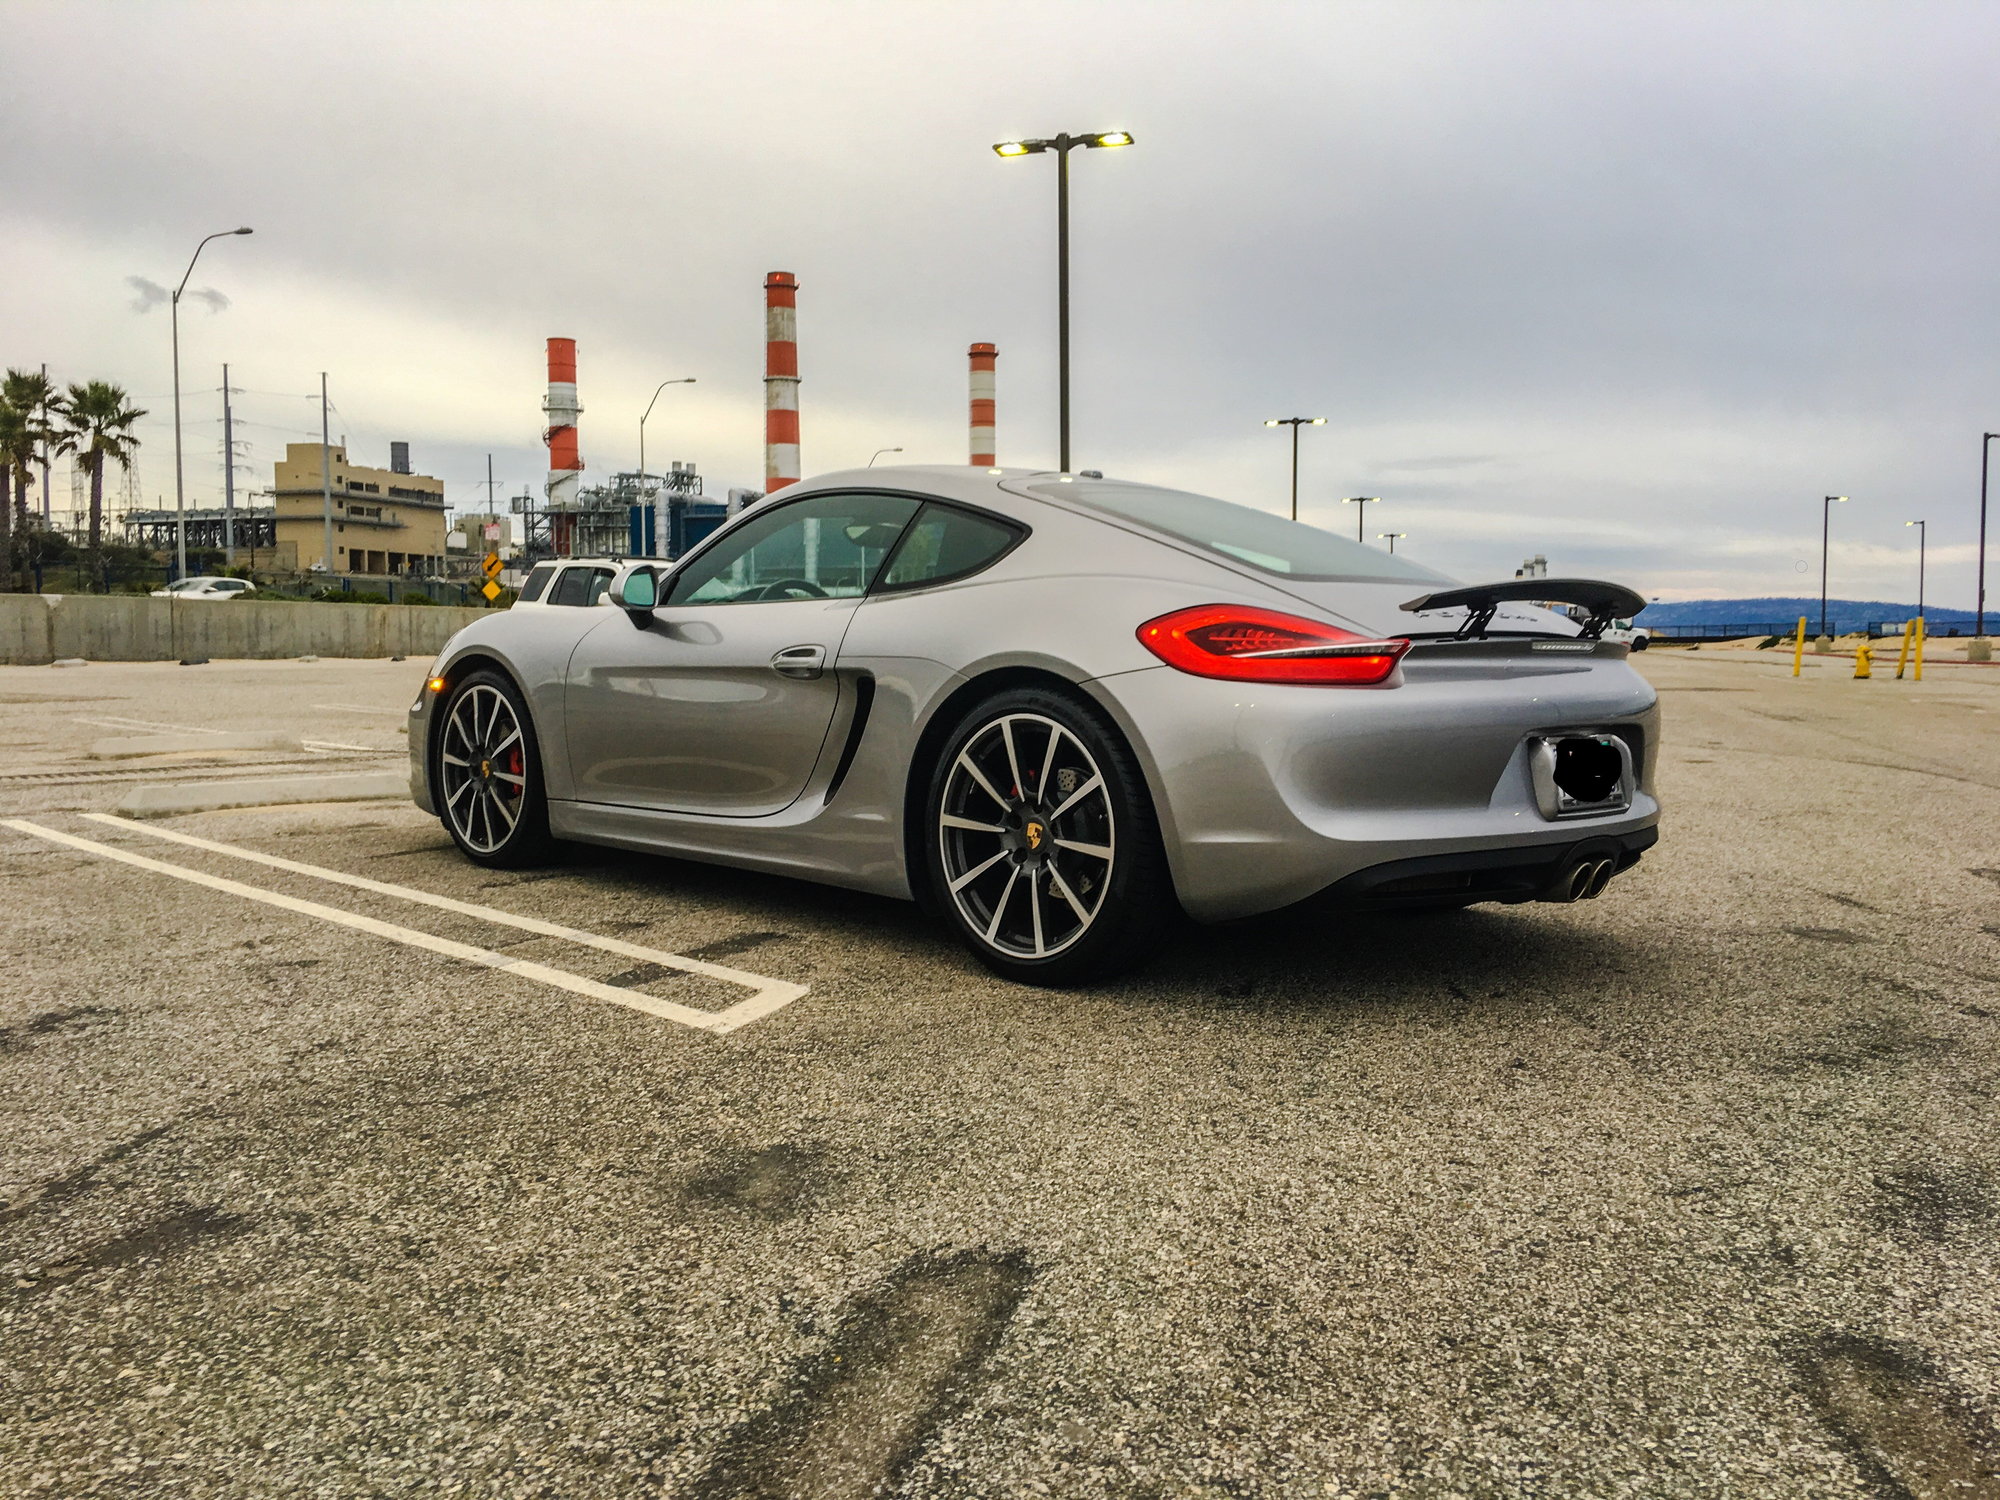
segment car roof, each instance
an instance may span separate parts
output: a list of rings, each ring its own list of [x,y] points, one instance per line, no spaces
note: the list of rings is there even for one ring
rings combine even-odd
[[[781,502],[813,493],[851,489],[908,491],[982,507],[1018,519],[1029,519],[1049,502],[1021,493],[1028,482],[1057,480],[1060,471],[1025,467],[999,467],[940,465],[898,465],[831,472],[804,480],[749,508],[760,511],[774,501]]]

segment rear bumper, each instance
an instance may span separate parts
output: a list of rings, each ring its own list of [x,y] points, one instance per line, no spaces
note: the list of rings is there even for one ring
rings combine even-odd
[[[1410,875],[1518,869],[1493,887],[1510,893],[1587,840],[1612,840],[1619,861],[1651,844],[1660,812],[1651,784],[1658,743],[1657,696],[1619,654],[1616,660],[1525,659],[1504,673],[1480,662],[1413,672],[1383,690],[1247,685],[1191,677],[1161,666],[1085,683],[1120,723],[1146,769],[1180,903],[1196,921],[1223,921],[1287,907],[1385,867],[1411,865]],[[1553,821],[1538,809],[1529,750],[1539,736],[1586,731],[1614,732],[1630,746],[1639,778],[1629,808]],[[1515,899],[1508,894],[1472,895],[1467,900]]]

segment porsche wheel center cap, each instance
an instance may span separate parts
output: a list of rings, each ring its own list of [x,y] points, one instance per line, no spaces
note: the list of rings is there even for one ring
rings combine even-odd
[[[1039,852],[1048,835],[1043,823],[1038,820],[1031,819],[1025,824],[1023,832],[1029,852]]]

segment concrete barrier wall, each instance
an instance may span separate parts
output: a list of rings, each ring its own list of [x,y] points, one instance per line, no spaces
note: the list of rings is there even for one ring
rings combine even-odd
[[[454,607],[236,601],[212,604],[137,596],[0,594],[0,664],[37,665],[68,657],[92,660],[277,659],[309,655],[366,658],[432,655],[455,632],[490,611]]]

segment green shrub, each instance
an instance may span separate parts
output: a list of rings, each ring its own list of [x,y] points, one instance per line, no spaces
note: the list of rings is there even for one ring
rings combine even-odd
[[[400,602],[407,605],[418,606],[431,606],[436,604],[435,600],[425,593],[416,593],[405,596]]]

